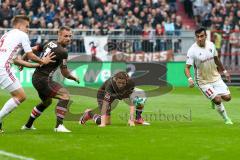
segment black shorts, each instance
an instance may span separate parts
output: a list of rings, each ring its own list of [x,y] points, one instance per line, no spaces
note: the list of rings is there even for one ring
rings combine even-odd
[[[59,90],[64,87],[62,85],[54,81],[49,77],[45,76],[39,76],[34,74],[32,80],[33,85],[35,89],[36,89],[41,100],[44,101],[50,98],[54,98]]]

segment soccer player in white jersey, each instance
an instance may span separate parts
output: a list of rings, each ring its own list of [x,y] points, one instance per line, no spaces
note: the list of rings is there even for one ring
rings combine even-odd
[[[225,108],[221,100],[227,101],[231,101],[231,97],[229,89],[223,81],[220,74],[222,72],[225,76],[229,83],[230,81],[230,75],[224,68],[218,57],[218,54],[215,47],[213,43],[207,40],[207,36],[205,28],[200,28],[195,31],[196,42],[189,48],[187,55],[186,65],[185,70],[185,74],[188,79],[189,87],[194,87],[194,82],[192,76],[191,78],[190,69],[194,65],[195,75],[195,80],[197,85],[204,95],[212,101],[216,107],[216,108],[219,113],[223,118],[226,124],[233,124],[231,120],[228,116],[226,112]]]
[[[41,59],[34,54],[30,45],[29,36],[28,38],[29,19],[27,16],[19,15],[14,17],[12,21],[13,29],[3,35],[0,39],[0,87],[6,90],[10,93],[12,97],[5,103],[0,112],[0,133],[4,132],[2,131],[2,119],[6,116],[12,111],[21,103],[25,100],[26,96],[24,91],[19,81],[14,74],[11,69],[11,63],[13,62],[14,64],[32,68],[34,68],[53,62],[51,59],[55,57],[52,53]],[[36,64],[27,62],[17,57],[18,52],[23,49],[27,58],[33,61],[37,62]]]

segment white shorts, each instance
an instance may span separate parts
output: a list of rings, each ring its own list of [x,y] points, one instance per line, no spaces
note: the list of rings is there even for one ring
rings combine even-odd
[[[211,100],[215,98],[218,95],[222,96],[225,95],[229,95],[230,93],[229,89],[225,83],[224,83],[222,79],[220,79],[215,82],[204,85],[199,85],[200,90],[202,91],[205,96]]]
[[[14,74],[10,71],[8,72],[4,69],[0,69],[0,86],[1,88],[6,90],[11,93],[12,92],[20,88],[22,88],[22,87],[19,81],[15,75],[16,74]]]
[[[134,91],[133,92],[130,96],[130,99],[133,101],[136,96],[142,98],[146,98],[146,93],[144,92],[145,91],[139,88],[135,87]]]

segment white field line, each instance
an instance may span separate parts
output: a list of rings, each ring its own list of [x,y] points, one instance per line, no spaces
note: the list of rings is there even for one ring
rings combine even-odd
[[[14,158],[21,160],[35,160],[32,158],[30,158],[19,155],[13,153],[7,152],[3,150],[0,150],[0,155],[2,155]]]

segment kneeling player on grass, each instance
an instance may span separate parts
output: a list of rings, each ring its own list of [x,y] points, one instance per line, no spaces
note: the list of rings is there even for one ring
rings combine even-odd
[[[134,104],[131,102],[130,97],[134,90],[134,85],[135,87],[133,80],[131,79],[130,78],[126,72],[118,72],[112,77],[107,80],[99,89],[97,94],[98,106],[99,107],[97,111],[87,109],[83,115],[80,119],[80,124],[85,124],[87,120],[93,119],[97,125],[101,126],[99,127],[104,127],[111,124],[111,112],[112,106],[111,106],[115,99],[116,100],[120,100],[124,99],[128,101],[130,106],[130,117],[128,123],[131,126],[135,126],[134,117]],[[144,123],[144,121],[141,116],[142,110],[142,106],[141,109],[137,110],[137,114],[139,119],[138,123]],[[139,106],[139,101],[134,103],[138,106]]]
[[[41,115],[41,114],[47,107],[51,105],[52,101],[52,97],[58,99],[58,102],[56,108],[56,114],[57,118],[56,125],[54,131],[59,132],[70,132],[63,124],[63,120],[67,111],[68,103],[69,105],[70,97],[68,91],[62,86],[58,83],[52,80],[52,76],[59,66],[61,71],[61,72],[64,77],[75,81],[79,84],[79,79],[70,74],[70,72],[67,67],[67,59],[68,55],[67,53],[66,46],[70,44],[72,35],[71,29],[67,27],[61,27],[59,30],[57,42],[51,41],[44,45],[43,50],[43,56],[51,52],[54,52],[56,57],[53,59],[57,62],[51,63],[35,70],[32,80],[33,85],[38,92],[39,96],[42,102],[35,107],[34,107],[32,111],[28,121],[22,128],[24,130],[30,129],[34,129],[33,124],[34,120]]]

